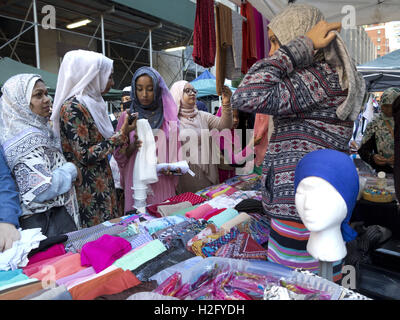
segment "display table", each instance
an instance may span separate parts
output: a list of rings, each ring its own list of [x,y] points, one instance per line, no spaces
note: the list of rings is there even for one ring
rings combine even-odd
[[[172,200],[185,202],[192,201],[192,207],[158,218],[146,212],[140,212],[67,234],[68,240],[62,243],[64,251],[50,258],[40,260],[16,270],[10,270],[0,273],[0,300],[23,299],[91,300],[95,299],[108,300],[122,299],[135,300],[140,296],[149,299],[172,298],[198,299],[209,298],[223,300],[233,298],[241,300],[284,299],[290,300],[367,299],[334,283],[311,274],[295,271],[267,261],[265,245],[268,240],[268,226],[254,201],[261,200],[260,175],[236,176],[222,184],[201,190],[197,194],[179,195]],[[202,275],[220,284],[219,291],[198,292],[195,287],[189,287],[195,282],[206,284]],[[254,211],[247,214],[235,212],[235,206],[248,198],[250,203]],[[129,251],[122,252],[122,247],[116,247],[121,241],[130,243]],[[162,285],[169,278],[169,286]],[[168,206],[169,200],[159,205]],[[261,279],[259,283],[254,282],[255,277]],[[181,290],[170,291],[171,287]],[[115,240],[115,246],[108,245]],[[180,271],[181,276],[173,274]],[[224,272],[219,272],[224,265]],[[111,241],[104,242],[105,237]],[[209,274],[215,268],[216,272]]]

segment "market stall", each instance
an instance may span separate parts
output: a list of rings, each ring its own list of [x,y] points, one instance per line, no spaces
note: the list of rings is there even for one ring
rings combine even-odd
[[[261,193],[261,176],[253,175],[237,176],[225,182],[194,193],[185,193],[118,219],[56,237],[45,239],[39,230],[32,229],[30,234],[16,245],[7,257],[3,256],[0,266],[0,300],[14,299],[33,300],[47,299],[54,300],[76,300],[151,299],[155,298],[176,299],[216,299],[255,300],[269,299],[312,300],[367,299],[350,290],[302,270],[293,270],[266,260],[266,245],[268,238],[268,223],[260,205]]]

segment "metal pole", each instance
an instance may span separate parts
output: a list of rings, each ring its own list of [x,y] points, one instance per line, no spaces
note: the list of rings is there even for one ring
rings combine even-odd
[[[153,51],[152,48],[152,31],[153,30],[149,29],[149,55],[150,67],[153,67],[152,56]]]
[[[102,44],[102,52],[104,56],[105,54],[105,42],[104,25],[104,17],[105,16],[101,15],[101,30],[102,36],[101,34]]]
[[[39,43],[38,24],[37,15],[37,11],[36,0],[32,0],[33,7],[34,25],[35,40],[36,58],[36,64],[38,69],[40,69],[40,58]]]

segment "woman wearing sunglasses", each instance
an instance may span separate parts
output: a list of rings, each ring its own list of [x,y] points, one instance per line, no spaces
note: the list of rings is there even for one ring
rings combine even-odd
[[[196,98],[197,92],[189,82],[185,81],[179,81],[174,83],[170,90],[178,108],[178,116],[180,123],[180,128],[179,139],[181,142],[181,153],[183,160],[187,160],[191,170],[195,173],[195,177],[187,174],[180,177],[177,189],[177,194],[185,192],[196,192],[207,187],[218,183],[218,172],[219,154],[210,149],[216,147],[215,143],[212,143],[210,136],[213,129],[220,131],[224,129],[231,129],[233,122],[232,111],[230,101],[232,93],[228,87],[224,86],[222,94],[222,116],[218,117],[210,113],[198,110],[196,106]],[[211,158],[216,156],[216,160]]]

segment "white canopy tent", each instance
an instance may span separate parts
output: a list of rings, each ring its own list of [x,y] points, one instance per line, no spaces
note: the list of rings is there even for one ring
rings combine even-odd
[[[400,20],[400,0],[298,0],[294,3],[306,3],[315,6],[321,10],[329,22],[336,21],[340,21],[344,18],[349,17],[349,6],[354,7],[355,21],[355,25],[357,26],[369,24],[382,23],[391,21]],[[269,20],[270,20],[288,5],[288,0],[246,0],[250,3],[264,16]],[[240,4],[241,0],[229,0],[234,3]]]

